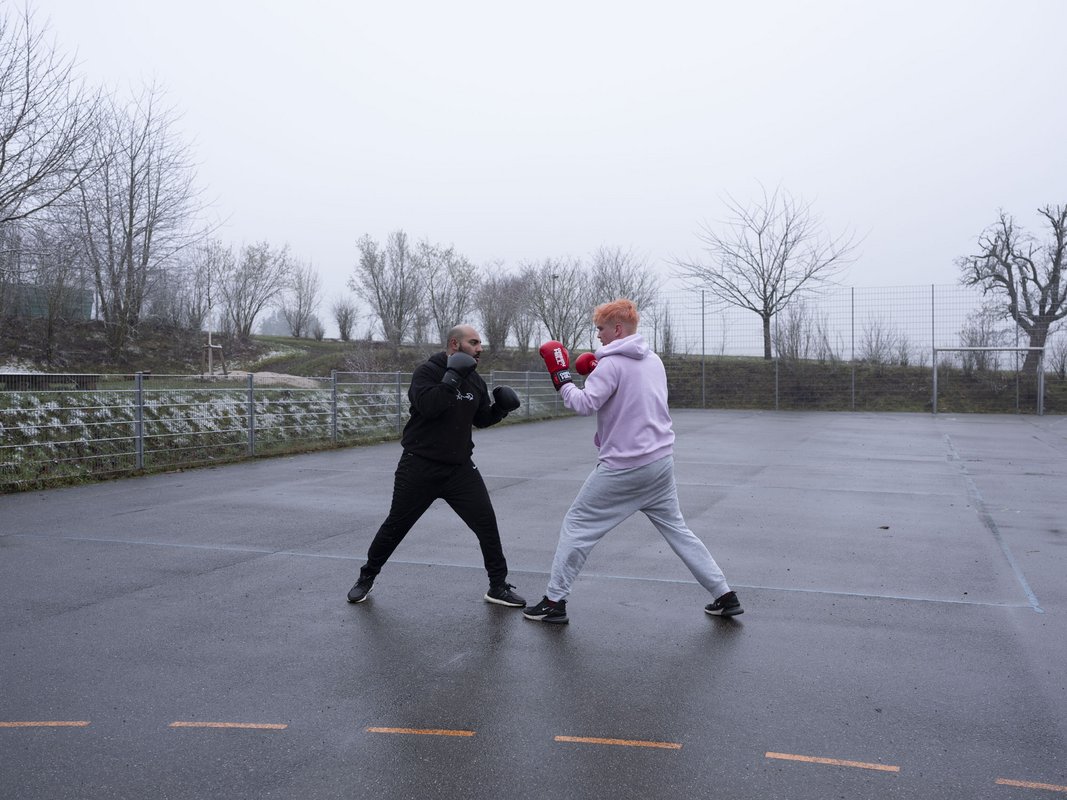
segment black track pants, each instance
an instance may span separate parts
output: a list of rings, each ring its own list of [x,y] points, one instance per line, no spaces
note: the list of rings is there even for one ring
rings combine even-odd
[[[405,451],[396,469],[391,507],[387,518],[377,532],[369,548],[367,561],[361,570],[361,577],[375,577],[413,526],[436,499],[443,499],[477,535],[491,586],[503,583],[507,576],[507,565],[503,552],[495,515],[486,487],[479,471],[471,461],[458,465],[432,461]]]

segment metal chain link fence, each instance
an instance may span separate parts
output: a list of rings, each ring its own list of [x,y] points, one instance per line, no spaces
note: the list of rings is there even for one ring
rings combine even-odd
[[[11,491],[66,482],[227,462],[245,458],[397,438],[408,418],[410,373],[337,373],[322,378],[245,376],[237,378],[174,375],[114,374],[84,375],[0,374],[0,491]],[[522,405],[505,423],[568,414],[546,374],[492,373],[489,387],[507,383],[519,393]]]
[[[705,292],[663,291],[656,309],[643,315],[641,330],[666,364],[672,407],[1031,413],[1067,411],[1065,335],[1061,330],[1051,335],[1044,354],[1043,384],[1021,369],[1023,353],[1003,349],[1029,345],[1013,324],[985,305],[979,292],[959,285],[836,290],[795,302],[769,326],[770,358],[762,322],[756,313],[715,303]],[[64,482],[232,461],[236,459],[397,438],[407,420],[410,373],[335,373],[328,377],[247,375],[236,377],[129,374],[74,375],[0,374],[0,492]],[[569,414],[544,372],[493,372],[487,377],[490,388],[508,384],[520,395],[522,406],[505,423]],[[935,407],[934,354],[938,360]]]
[[[939,363],[937,410],[953,412],[1026,413],[1067,412],[1067,331],[1054,329],[1046,344],[1042,367],[1049,378],[1039,396],[1040,376],[1022,370],[1029,338],[976,288],[956,285],[915,287],[837,288],[794,301],[765,327],[756,312],[723,304],[708,292],[685,290],[663,291],[656,310],[641,320],[645,334],[667,364],[673,406],[793,409],[934,411],[934,357]]]

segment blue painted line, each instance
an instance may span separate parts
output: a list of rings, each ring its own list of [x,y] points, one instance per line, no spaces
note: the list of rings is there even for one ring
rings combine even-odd
[[[970,497],[975,506],[979,518],[990,532],[1000,548],[1006,560],[1011,567],[1017,580],[1028,599],[1030,607],[1037,613],[1044,613],[1022,570],[1005,541],[996,522],[991,515],[978,487],[959,455],[949,435],[944,437],[949,449],[950,460],[956,462],[961,474],[965,480]]]

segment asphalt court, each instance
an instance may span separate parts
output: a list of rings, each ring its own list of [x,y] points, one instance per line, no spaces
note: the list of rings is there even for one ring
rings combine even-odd
[[[487,584],[475,538],[443,503],[435,504],[396,552],[364,605],[344,602],[372,535],[386,513],[399,448],[396,442],[0,498],[0,798],[399,798],[731,796],[735,798],[1031,798],[1067,796],[1067,504],[1067,419],[1062,417],[716,411],[675,411],[676,469],[683,510],[736,587],[747,613],[733,620],[710,619],[701,609],[709,599],[642,516],[623,523],[595,549],[569,601],[570,626],[548,627],[481,600]],[[516,588],[532,603],[543,593],[560,520],[595,460],[592,419],[569,418],[476,431],[475,459],[491,491]]]

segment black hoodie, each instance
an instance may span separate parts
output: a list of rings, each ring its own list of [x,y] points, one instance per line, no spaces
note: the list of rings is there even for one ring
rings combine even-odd
[[[471,457],[474,446],[472,438],[472,427],[484,428],[497,423],[508,414],[497,405],[492,404],[486,384],[476,370],[472,370],[463,380],[457,390],[441,382],[447,363],[447,354],[442,351],[433,355],[415,369],[408,395],[411,404],[409,420],[404,429],[401,444],[405,450],[434,461],[455,464],[466,463]]]

